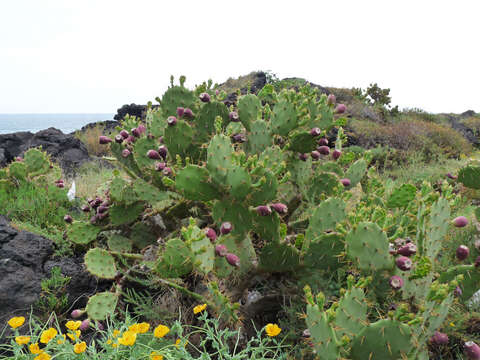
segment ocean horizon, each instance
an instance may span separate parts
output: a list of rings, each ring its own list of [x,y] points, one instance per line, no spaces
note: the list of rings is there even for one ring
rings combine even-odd
[[[0,134],[5,134],[23,131],[28,131],[33,133],[52,127],[59,129],[65,133],[70,133],[76,130],[78,130],[85,125],[94,122],[109,120],[113,119],[114,113],[30,113],[32,114],[24,113],[25,114],[16,113],[14,114],[0,114]]]

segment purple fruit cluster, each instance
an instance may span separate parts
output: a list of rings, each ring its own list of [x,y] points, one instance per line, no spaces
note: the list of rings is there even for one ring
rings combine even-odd
[[[288,208],[285,204],[281,203],[273,203],[275,204],[263,205],[257,206],[255,209],[258,215],[263,216],[268,216],[272,214],[272,210],[276,212],[281,215],[285,214],[288,212]]]

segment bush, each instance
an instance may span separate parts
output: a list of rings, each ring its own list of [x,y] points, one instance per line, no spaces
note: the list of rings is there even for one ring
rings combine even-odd
[[[98,124],[91,127],[86,128],[83,132],[78,131],[75,135],[82,143],[84,143],[87,148],[89,155],[100,156],[105,156],[109,155],[108,148],[99,144],[99,137],[104,134],[105,128],[103,125]]]

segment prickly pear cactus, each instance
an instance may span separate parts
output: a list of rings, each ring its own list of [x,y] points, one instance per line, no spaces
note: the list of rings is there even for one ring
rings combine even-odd
[[[458,179],[461,183],[467,187],[474,189],[480,189],[480,166],[471,164],[459,170]]]

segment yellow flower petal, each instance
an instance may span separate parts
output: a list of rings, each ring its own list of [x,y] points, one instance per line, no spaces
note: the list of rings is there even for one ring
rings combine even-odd
[[[194,314],[197,314],[201,312],[206,309],[207,305],[208,304],[201,304],[203,305],[199,305],[195,306],[193,310]]]
[[[181,343],[181,339],[177,339],[175,343],[175,345],[178,349],[179,347],[179,346]],[[186,341],[184,345],[185,348],[188,343],[188,341]]]
[[[8,323],[13,329],[15,329],[23,325],[25,321],[25,317],[21,316],[23,317],[14,317],[9,320]]]
[[[272,324],[270,323],[266,325],[265,330],[268,336],[272,337],[276,336],[281,333],[281,328],[279,328],[277,324]]]
[[[153,351],[150,355],[150,359],[153,360],[163,360],[163,355],[158,354],[156,351]]]
[[[154,330],[154,336],[158,338],[163,338],[170,330],[167,326],[163,325],[158,325]]]
[[[122,335],[122,337],[118,339],[118,342],[122,345],[127,346],[131,346],[135,344],[137,334],[135,332],[131,331],[125,331]]]
[[[86,343],[83,340],[83,342],[75,344],[74,347],[74,352],[77,354],[84,353],[87,347]]]
[[[30,337],[28,336],[18,336],[14,338],[16,339],[15,340],[17,344],[22,345],[26,344],[30,341]]]
[[[44,351],[40,349],[38,343],[34,343],[29,346],[29,349],[32,354],[39,354]]]
[[[33,359],[36,360],[50,360],[51,358],[52,357],[48,354],[44,352],[41,353]]]
[[[143,322],[138,324],[138,332],[140,333],[144,333],[148,332],[149,328],[150,328],[150,324],[146,322]]]
[[[50,341],[58,334],[57,330],[53,328],[50,328],[42,332],[40,340],[41,343],[46,344]]]
[[[71,320],[66,323],[66,327],[70,330],[76,330],[80,327],[82,322],[80,321],[73,321]]]
[[[116,337],[120,334],[120,331],[116,329],[114,330],[113,331],[113,336]]]

